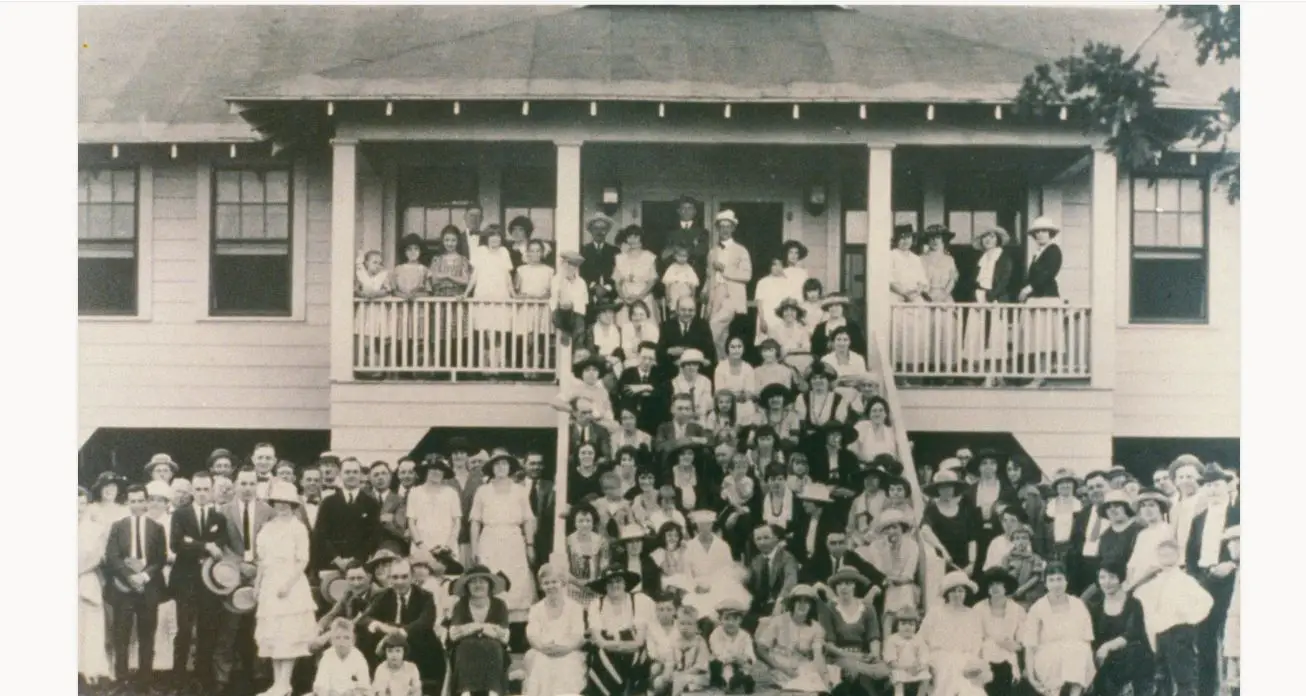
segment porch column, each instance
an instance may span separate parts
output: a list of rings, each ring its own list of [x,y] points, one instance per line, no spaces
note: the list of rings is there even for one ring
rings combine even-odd
[[[581,161],[581,141],[557,141],[556,145],[556,202],[554,216],[556,272],[561,274],[564,263],[560,255],[565,251],[579,252],[581,246],[582,206]],[[570,413],[558,412],[557,425],[555,498],[560,508],[567,499]],[[561,386],[571,377],[572,347],[558,344],[556,348],[558,381]],[[560,520],[554,520],[554,534],[552,556],[554,562],[565,563],[565,524]]]
[[[869,341],[873,346],[889,346],[891,294],[889,289],[891,274],[890,244],[893,230],[892,187],[892,167],[893,145],[874,144],[869,147],[868,168],[866,267],[865,280],[866,311],[865,324]]]
[[[1116,275],[1113,271],[1116,261],[1117,238],[1118,172],[1116,155],[1104,150],[1094,149],[1092,157],[1091,212],[1091,274],[1090,363],[1091,387],[1109,389],[1114,387],[1116,349],[1115,345]]]
[[[353,269],[357,252],[356,221],[357,141],[336,139],[332,141],[331,265],[330,297],[331,301],[331,356],[330,375],[333,382],[353,381]]]

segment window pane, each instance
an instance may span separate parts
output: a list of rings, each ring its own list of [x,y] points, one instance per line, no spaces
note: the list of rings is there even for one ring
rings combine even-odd
[[[90,216],[89,221],[90,225],[89,236],[96,239],[107,239],[112,237],[112,205],[107,205],[89,204],[88,207]]]
[[[239,315],[247,314],[284,316],[290,314],[290,254],[266,255],[222,254],[214,256],[212,271],[213,292],[212,301],[213,311],[218,314]]]
[[[1203,215],[1199,213],[1186,213],[1181,216],[1180,223],[1180,246],[1192,248],[1202,248],[1205,244],[1203,226]]]
[[[81,315],[131,315],[136,313],[136,260],[131,257],[101,257],[90,256],[78,258],[78,308]]]
[[[264,199],[264,195],[262,177],[260,172],[249,170],[241,172],[241,202],[247,203],[252,202],[260,202]]]
[[[89,172],[86,170],[79,170],[78,177],[78,202],[84,202],[88,201],[90,180]]]
[[[1157,208],[1164,211],[1171,212],[1179,211],[1179,183],[1177,179],[1159,179],[1157,186]]]
[[[998,226],[998,214],[994,211],[977,211],[973,213],[973,231],[977,230],[981,231],[989,228]]]
[[[216,172],[217,180],[217,202],[235,203],[240,201],[240,172],[231,170],[220,170]]]
[[[285,203],[289,201],[289,172],[284,170],[275,170],[266,172],[265,176],[266,180],[266,194],[268,202],[277,203]]]
[[[868,229],[868,213],[863,210],[845,210],[844,215],[844,246],[846,255],[849,245],[860,245],[864,247],[866,242]]]
[[[240,234],[241,239],[261,239],[266,238],[264,216],[264,205],[241,205],[240,210],[241,215]]]
[[[89,200],[92,202],[109,202],[112,198],[112,171],[108,170],[100,170],[92,172],[90,186],[90,196]]]
[[[1156,246],[1157,242],[1156,219],[1156,214],[1152,212],[1135,212],[1133,218],[1133,243],[1135,247],[1147,247]]]
[[[954,232],[959,240],[969,240],[973,238],[973,232],[972,216],[969,212],[959,211],[953,211],[948,213],[948,227],[950,231]]]
[[[135,203],[135,187],[136,179],[134,171],[126,170],[116,170],[113,174],[114,201],[118,202]]]
[[[443,208],[427,208],[425,211],[425,239],[437,239],[443,227],[449,224],[451,219],[449,209]]]
[[[535,226],[534,239],[551,240],[555,239],[554,232],[554,211],[552,208],[532,209],[530,217]]]
[[[895,211],[893,224],[896,227],[900,225],[911,225],[914,230],[920,231],[919,214],[914,211]]]
[[[1179,218],[1178,214],[1172,213],[1163,213],[1157,215],[1156,245],[1164,247],[1177,247],[1179,244]]]
[[[1156,205],[1156,189],[1153,180],[1142,178],[1134,178],[1134,191],[1133,208],[1136,212],[1145,210],[1150,211],[1155,209]]]
[[[424,237],[425,223],[425,212],[422,208],[416,207],[410,207],[404,210],[403,227],[403,234],[413,233]]]
[[[240,206],[236,204],[222,204],[216,206],[215,223],[217,239],[240,239]]]
[[[112,209],[112,234],[115,239],[133,239],[135,236],[135,220],[134,207],[130,205],[115,205]]]
[[[1188,212],[1203,212],[1204,203],[1201,180],[1191,178],[1181,179],[1180,192],[1180,200],[1181,210]]]
[[[288,239],[290,231],[289,210],[288,205],[266,205],[266,236],[270,239]]]
[[[1184,320],[1197,321],[1205,319],[1207,283],[1207,271],[1205,258],[1200,257],[1191,259],[1134,259],[1132,266],[1131,315],[1135,322]]]

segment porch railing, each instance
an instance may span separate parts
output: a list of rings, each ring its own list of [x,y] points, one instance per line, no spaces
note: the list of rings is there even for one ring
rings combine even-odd
[[[1060,305],[947,303],[896,303],[891,310],[890,357],[896,375],[900,377],[943,378],[1087,380],[1090,376],[1090,308],[1086,306]]]
[[[536,380],[553,378],[557,362],[556,342],[547,299],[491,300],[448,298],[419,298],[412,300],[385,298],[381,299],[354,299],[354,371],[359,376],[379,377],[408,375],[432,379],[456,380],[463,376],[507,376]]]

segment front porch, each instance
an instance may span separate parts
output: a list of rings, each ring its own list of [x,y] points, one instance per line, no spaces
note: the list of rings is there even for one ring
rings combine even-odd
[[[621,227],[635,223],[645,228],[646,247],[657,249],[663,226],[674,225],[675,199],[685,193],[700,199],[699,224],[724,207],[741,208],[740,236],[752,255],[755,280],[784,240],[799,240],[810,250],[804,266],[826,291],[849,294],[866,332],[883,337],[899,384],[911,387],[1017,386],[1036,381],[1049,388],[1105,386],[1100,376],[1114,308],[1113,273],[1117,184],[1113,157],[1063,140],[972,144],[912,143],[901,145],[774,142],[709,144],[696,137],[684,142],[493,141],[482,130],[462,142],[433,138],[430,128],[415,128],[410,142],[395,142],[402,128],[388,126],[369,141],[367,127],[354,128],[359,139],[334,141],[333,215],[333,277],[351,276],[360,253],[380,250],[388,267],[402,258],[399,239],[414,232],[434,248],[445,224],[465,229],[464,213],[476,203],[484,209],[484,225],[526,216],[552,252],[578,249],[588,240],[580,227],[587,216],[603,210]],[[333,378],[335,382],[403,380],[430,382],[550,382],[570,360],[570,351],[559,348],[545,298],[484,299],[473,296],[361,299],[333,287]],[[1012,232],[1011,254],[1020,275],[1031,252],[1023,234],[1029,220],[1041,214],[1062,220],[1066,262],[1060,277],[1064,306],[974,305],[966,284],[977,259],[971,240],[987,226],[1000,225]],[[957,234],[950,249],[962,276],[951,302],[904,305],[891,301],[889,241],[894,225],[946,224]]]

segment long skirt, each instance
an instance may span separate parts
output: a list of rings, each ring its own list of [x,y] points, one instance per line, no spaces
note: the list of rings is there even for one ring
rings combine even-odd
[[[959,355],[961,331],[960,308],[951,306],[936,306],[928,309],[928,336],[927,369],[932,372],[951,373],[959,361]]]
[[[452,648],[450,694],[460,694],[464,692],[493,691],[503,696],[507,694],[508,682],[509,654],[503,643],[484,636],[468,636],[454,643]]]
[[[113,675],[105,646],[106,640],[106,623],[103,605],[90,602],[85,599],[79,599],[78,608],[78,673],[85,678],[111,678]]]
[[[1092,649],[1087,642],[1077,641],[1059,641],[1041,645],[1036,648],[1028,666],[1033,676],[1045,687],[1047,696],[1057,696],[1064,684],[1073,684],[1085,687],[1092,683],[1094,672]]]
[[[623,696],[639,693],[645,690],[648,681],[649,661],[646,651],[642,648],[633,653],[624,653],[604,650],[591,646],[588,655],[587,683],[583,696]],[[623,631],[616,637],[621,640],[633,640],[633,631]]]
[[[920,371],[926,361],[930,330],[928,310],[907,305],[895,306],[892,316],[891,339],[890,352],[896,365],[909,367],[910,371]]]
[[[955,651],[933,650],[929,653],[934,683],[932,693],[948,694],[953,693],[965,682],[964,671],[968,662],[973,656],[967,653]]]
[[[477,550],[481,560],[491,571],[505,573],[510,583],[510,588],[502,597],[508,608],[510,622],[519,623],[525,621],[530,607],[536,598],[534,579],[527,560],[526,544],[520,525],[486,525],[482,529]]]
[[[530,650],[525,655],[524,665],[526,672],[523,688],[523,696],[563,696],[580,694],[587,686],[586,655],[582,650],[577,650],[560,657],[550,657],[535,650]]]
[[[1021,354],[1038,356],[1034,363],[1025,365],[1024,370],[1039,373],[1049,373],[1053,368],[1053,363],[1048,361],[1053,355],[1058,362],[1066,350],[1065,319],[1064,302],[1060,297],[1030,298],[1025,305],[1028,309],[1023,312],[1023,327],[1019,349]]]
[[[876,693],[876,682],[882,682],[890,676],[891,671],[887,664],[878,659],[872,660],[860,659],[862,651],[858,649],[841,646],[841,650],[856,652],[859,656],[847,656],[837,659],[831,667],[831,683],[837,684],[842,680],[855,682],[868,694]]]
[[[1002,310],[1000,305],[993,304],[967,310],[964,325],[963,356],[973,369],[982,369],[986,362],[997,361],[1000,365],[1008,355],[1008,313]]]

